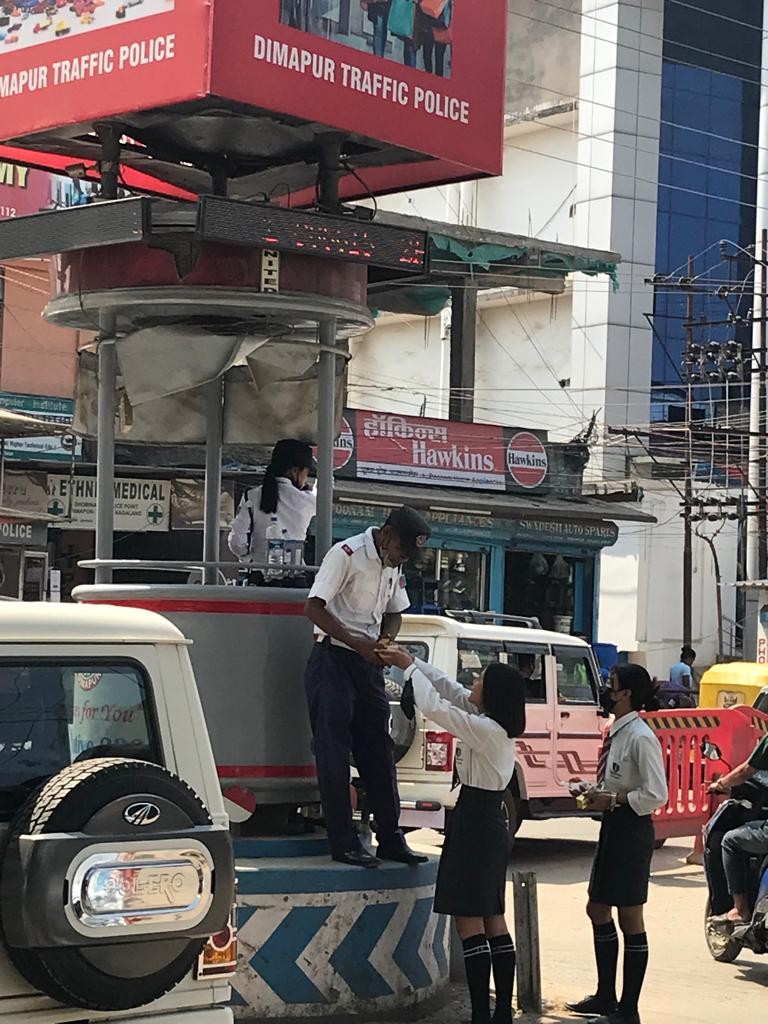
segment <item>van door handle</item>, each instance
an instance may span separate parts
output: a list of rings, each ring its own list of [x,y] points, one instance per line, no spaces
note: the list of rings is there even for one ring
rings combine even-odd
[[[561,711],[559,716],[563,719],[571,717],[570,716],[570,712],[566,711]]]

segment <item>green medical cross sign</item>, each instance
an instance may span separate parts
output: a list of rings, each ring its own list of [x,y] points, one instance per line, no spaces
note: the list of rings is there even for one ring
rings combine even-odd
[[[157,505],[152,505],[147,512],[147,518],[151,524],[155,526],[164,519],[164,511]]]

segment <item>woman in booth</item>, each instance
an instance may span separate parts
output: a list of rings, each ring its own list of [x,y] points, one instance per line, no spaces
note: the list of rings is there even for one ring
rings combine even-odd
[[[266,533],[273,516],[277,517],[278,525],[289,541],[305,541],[310,523],[316,512],[316,496],[309,482],[310,473],[316,468],[310,444],[294,439],[281,439],[275,446],[262,484],[249,490],[244,497],[232,525],[228,540],[230,551],[244,563],[265,565],[267,561],[267,544]]]
[[[376,651],[384,664],[399,667],[404,673],[403,711],[409,716],[414,703],[427,719],[459,738],[454,767],[462,786],[446,834],[439,865],[434,904],[435,913],[454,916],[461,941],[472,1008],[472,1024],[513,1024],[512,1000],[517,953],[505,918],[505,890],[510,848],[504,809],[504,794],[515,772],[515,739],[525,732],[525,683],[517,668],[496,662],[489,665],[469,689],[394,644],[382,643]],[[495,1010],[491,1019],[489,990],[493,970],[496,998]]]

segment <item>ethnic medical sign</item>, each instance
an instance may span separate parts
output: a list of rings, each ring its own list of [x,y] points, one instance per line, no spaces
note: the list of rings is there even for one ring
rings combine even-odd
[[[100,119],[121,119],[131,140],[130,126],[140,126],[142,113],[154,115],[184,103],[178,119],[228,108],[238,115],[231,122],[233,133],[250,118],[274,118],[285,132],[295,132],[297,161],[326,129],[341,132],[355,153],[381,153],[381,160],[369,162],[366,183],[374,192],[501,172],[506,50],[506,0],[266,0],[101,0],[16,0],[12,10],[0,4],[0,139],[32,141],[41,133],[56,140],[55,151],[78,155],[78,145]]]

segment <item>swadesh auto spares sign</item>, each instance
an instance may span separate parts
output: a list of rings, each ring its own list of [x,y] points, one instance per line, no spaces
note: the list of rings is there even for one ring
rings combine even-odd
[[[343,450],[348,459],[342,467],[337,464],[337,476],[391,483],[418,484],[503,492],[541,493],[549,488],[549,465],[545,432],[508,427],[405,416],[394,414],[347,409],[344,415],[345,431]]]
[[[208,0],[72,0],[66,3],[41,0],[18,0],[0,7],[0,136],[7,140],[43,129],[84,122],[189,99],[203,94],[209,47],[211,7]]]

